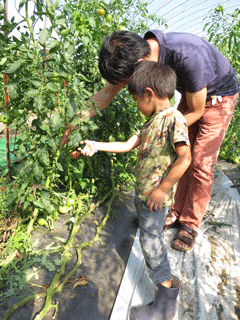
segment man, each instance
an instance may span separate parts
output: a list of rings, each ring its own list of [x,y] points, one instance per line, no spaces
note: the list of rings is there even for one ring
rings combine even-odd
[[[188,125],[192,154],[192,162],[189,168],[179,182],[171,214],[167,217],[165,228],[179,227],[178,233],[172,243],[173,248],[180,251],[186,251],[192,248],[207,206],[210,200],[213,180],[213,171],[217,161],[217,155],[231,119],[238,97],[239,87],[236,73],[226,58],[211,44],[197,36],[185,33],[164,33],[158,30],[152,30],[147,32],[143,38],[133,33],[126,31],[116,31],[104,38],[99,56],[99,68],[102,75],[109,83],[105,87],[92,97],[92,101],[97,103],[99,110],[105,109],[119,91],[126,85],[138,62],[142,60],[147,60],[162,63],[171,67],[177,75],[177,90],[183,95],[178,108],[184,115]],[[69,135],[73,127],[68,126],[61,144],[66,142]],[[84,114],[88,117],[96,116],[96,112],[93,107]]]

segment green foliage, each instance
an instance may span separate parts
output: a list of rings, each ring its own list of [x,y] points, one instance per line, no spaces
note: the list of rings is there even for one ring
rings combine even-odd
[[[101,78],[98,68],[98,53],[104,36],[123,26],[130,30],[141,34],[147,29],[144,22],[147,17],[146,7],[140,1],[124,0],[126,1],[113,0],[108,3],[96,0],[88,1],[70,1],[59,7],[58,1],[35,2],[34,12],[30,17],[28,8],[31,0],[20,2],[19,10],[28,28],[21,29],[21,37],[0,35],[1,57],[0,70],[8,76],[7,90],[10,98],[10,112],[19,111],[21,116],[15,118],[9,128],[19,131],[17,142],[18,150],[18,156],[23,159],[21,165],[13,176],[15,189],[11,198],[7,202],[8,210],[15,210],[21,206],[22,211],[27,209],[33,211],[35,207],[49,211],[50,202],[55,206],[57,201],[55,191],[61,189],[65,191],[74,189],[78,193],[88,193],[95,195],[107,192],[106,188],[109,184],[109,160],[114,159],[116,181],[121,184],[128,183],[133,180],[132,169],[135,159],[134,152],[128,155],[118,155],[100,154],[91,160],[81,157],[77,160],[72,160],[69,156],[69,151],[77,147],[80,141],[86,138],[110,141],[127,139],[143,120],[138,112],[132,98],[128,97],[126,90],[122,91],[108,109],[101,114],[95,119],[75,119],[78,129],[73,132],[68,147],[60,148],[60,142],[66,126],[76,112],[87,109],[87,102],[92,95],[100,90],[106,82]],[[15,28],[19,29],[20,25],[12,18],[11,23],[6,20],[0,30],[9,34]],[[43,20],[47,15],[50,25],[36,33],[34,29],[37,20]],[[130,17],[140,13],[141,17],[130,25]],[[44,200],[41,194],[43,188],[48,195],[48,201]],[[104,9],[104,15],[99,16],[97,11],[98,7]],[[34,185],[41,186],[33,189]]]
[[[2,257],[1,287],[8,282],[10,286],[9,296],[18,289],[22,289],[26,283],[20,279],[28,279],[28,272],[38,263],[53,271],[55,267],[53,263],[47,265],[31,248],[30,243],[26,242],[32,229],[34,221],[40,216],[47,221],[49,228],[53,228],[57,210],[71,196],[82,199],[105,195],[112,189],[113,179],[116,186],[120,189],[134,182],[133,168],[136,160],[136,151],[125,154],[112,154],[100,152],[91,158],[81,156],[76,160],[71,159],[70,152],[77,147],[82,139],[93,139],[103,141],[127,140],[144,121],[127,89],[122,90],[106,110],[92,119],[77,117],[74,113],[87,110],[90,97],[101,89],[107,83],[102,78],[98,69],[98,53],[104,36],[118,29],[124,28],[142,35],[147,30],[146,23],[149,19],[156,21],[156,17],[148,15],[146,5],[139,0],[112,0],[107,3],[101,0],[67,1],[60,6],[58,0],[52,1],[23,0],[18,7],[23,20],[18,24],[13,16],[10,22],[4,19],[4,9],[0,6],[0,70],[0,74],[6,74],[8,81],[6,87],[10,101],[7,112],[14,118],[9,128],[17,132],[17,156],[20,163],[11,167],[11,182],[4,178],[5,189],[0,201],[1,219],[14,213],[18,215],[19,224]],[[23,266],[18,270],[15,262],[8,261],[8,267],[4,264],[15,250],[25,253],[29,252],[23,262]],[[62,137],[68,122],[78,127],[72,133],[67,147],[59,148]],[[4,86],[2,76],[0,82],[0,112],[6,111],[4,104]],[[48,26],[37,31],[36,26],[39,21],[43,21],[48,18]],[[34,6],[34,12],[30,13],[30,4]],[[20,31],[20,36],[13,35],[16,30]],[[97,9],[102,9],[100,16]]]
[[[240,9],[236,9],[231,15],[227,13],[222,6],[218,6],[212,11],[208,14],[210,15],[205,18],[207,21],[204,28],[208,32],[209,36],[209,41],[213,43],[219,50],[229,61],[235,70],[235,71],[240,81]],[[223,143],[221,147],[220,157],[224,159],[229,160],[235,163],[239,163],[240,159],[240,129],[239,125],[240,121],[240,102],[239,100],[236,107],[230,124],[226,135]]]

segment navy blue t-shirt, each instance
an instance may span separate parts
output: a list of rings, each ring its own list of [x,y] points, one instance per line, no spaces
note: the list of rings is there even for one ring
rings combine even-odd
[[[184,96],[186,95],[185,91],[192,93],[200,90],[205,87],[207,87],[207,97],[214,95],[229,96],[238,93],[239,89],[238,79],[234,70],[227,59],[211,44],[205,40],[197,36],[186,33],[179,33],[175,32],[165,33],[159,30],[149,30],[144,37],[146,39],[152,38],[154,34],[160,45],[160,51],[159,62],[170,66],[176,72],[177,78],[177,90]]]

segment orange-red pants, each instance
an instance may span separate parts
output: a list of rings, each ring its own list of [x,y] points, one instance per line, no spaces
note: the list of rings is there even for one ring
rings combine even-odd
[[[172,213],[174,213],[179,220],[181,224],[186,225],[195,230],[199,229],[208,204],[210,201],[211,194],[214,175],[214,168],[217,162],[218,152],[222,143],[231,119],[235,107],[238,99],[238,94],[235,95],[222,97],[222,102],[216,101],[215,105],[212,105],[212,99],[207,99],[205,109],[201,118],[195,123],[189,127],[189,137],[191,145],[192,157],[192,161],[190,166],[178,183],[177,191],[175,197],[175,202],[172,208]],[[183,99],[179,102],[178,110],[184,113],[188,110],[187,102]]]

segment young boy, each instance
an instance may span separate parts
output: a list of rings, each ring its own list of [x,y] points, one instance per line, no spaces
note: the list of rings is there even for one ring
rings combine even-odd
[[[135,205],[139,219],[140,235],[140,242],[150,277],[154,284],[157,291],[154,302],[148,305],[130,308],[130,320],[169,320],[174,318],[176,301],[178,295],[180,283],[178,279],[172,275],[164,242],[163,228],[169,207],[173,204],[177,183],[190,164],[191,160],[190,146],[186,122],[182,114],[170,105],[170,100],[173,96],[176,86],[176,76],[174,72],[169,66],[149,61],[140,61],[129,81],[129,91],[136,99],[139,109],[148,119],[140,131],[125,142],[98,142],[86,140],[80,143],[85,145],[81,151],[82,155],[92,156],[96,151],[115,152],[127,152],[138,147],[136,171],[136,190]]]

